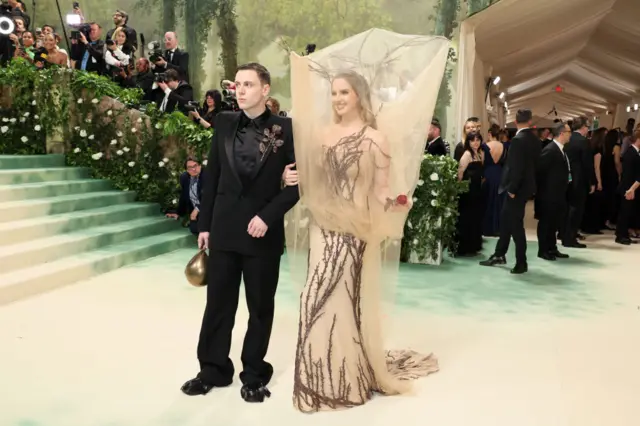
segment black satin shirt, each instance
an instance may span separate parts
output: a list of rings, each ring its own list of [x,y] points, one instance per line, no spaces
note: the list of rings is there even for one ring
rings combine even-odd
[[[254,119],[251,119],[243,113],[242,113],[235,137],[234,146],[234,156],[238,173],[244,185],[248,182],[252,173],[258,162],[260,157],[259,145],[267,122],[271,114],[267,107],[264,113]]]

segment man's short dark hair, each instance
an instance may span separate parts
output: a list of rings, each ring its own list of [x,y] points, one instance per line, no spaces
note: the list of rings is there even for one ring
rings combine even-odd
[[[188,162],[194,162],[200,165],[200,161],[194,157],[193,156],[189,156],[185,159],[184,163],[184,167],[186,170]]]
[[[124,19],[126,25],[128,23],[129,15],[124,11],[120,9],[116,9],[115,13],[121,15]]]
[[[529,123],[532,119],[533,115],[532,116],[532,111],[528,109],[521,109],[517,111],[516,116],[516,120],[515,120],[517,124],[525,124]]]
[[[179,81],[181,80],[179,74],[177,70],[173,69],[170,69],[165,72],[167,82],[168,81]]]
[[[579,116],[574,119],[572,125],[572,130],[575,131],[579,130],[584,127],[589,127],[589,121],[587,117],[585,116]]]
[[[558,123],[557,125],[552,128],[552,133],[554,137],[556,137],[560,136],[560,134],[567,130],[566,127],[567,125],[564,123]]]
[[[270,74],[266,67],[261,64],[254,62],[241,65],[237,68],[237,71],[252,70],[256,72],[260,81],[264,85],[268,84],[269,86],[271,83],[271,79]]]
[[[478,117],[470,117],[465,121],[470,122],[479,123],[480,121]]]
[[[431,121],[431,125],[436,128],[440,130],[441,132],[441,125],[438,119],[434,119]]]

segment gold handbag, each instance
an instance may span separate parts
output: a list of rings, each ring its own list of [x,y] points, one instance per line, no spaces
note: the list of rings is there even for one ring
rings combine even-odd
[[[185,275],[188,282],[192,285],[198,287],[207,286],[207,266],[208,256],[205,250],[200,250],[188,263],[185,269]]]

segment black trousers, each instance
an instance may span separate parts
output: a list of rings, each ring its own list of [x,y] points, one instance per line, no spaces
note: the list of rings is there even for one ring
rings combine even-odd
[[[541,206],[538,216],[537,236],[539,247],[538,252],[540,254],[556,252],[558,250],[556,237],[559,228],[565,218],[565,214],[566,206],[560,205],[550,205],[548,206]],[[540,204],[544,204],[543,200]]]
[[[240,377],[243,384],[251,384],[261,382],[265,385],[270,381],[273,374],[273,367],[264,360],[268,349],[274,316],[274,301],[279,276],[280,256],[247,256],[234,252],[211,250],[209,258],[208,271],[207,302],[203,318],[197,352],[201,370],[198,376],[206,383],[219,386],[225,386],[231,383],[234,375],[234,365],[229,357],[233,330],[238,303],[241,278],[243,278],[249,315],[248,327],[245,336],[241,357],[243,368]]]
[[[633,228],[634,220],[634,215],[638,214],[637,208],[635,200],[628,200],[622,196],[619,211],[615,234],[617,238],[625,239],[629,238],[629,229]]]
[[[499,256],[505,256],[508,250],[511,238],[513,238],[516,248],[516,264],[526,263],[526,252],[527,248],[526,237],[524,227],[524,218],[527,199],[521,197],[511,198],[507,196],[503,205],[501,214],[500,233],[496,246],[494,255]]]
[[[577,240],[578,233],[582,224],[583,215],[588,195],[588,190],[584,188],[573,188],[569,193],[567,219],[562,239],[563,244],[570,244],[576,242]]]

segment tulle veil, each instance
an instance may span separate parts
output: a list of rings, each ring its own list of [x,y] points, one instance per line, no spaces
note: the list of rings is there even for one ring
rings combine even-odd
[[[450,42],[443,37],[404,35],[380,29],[371,29],[306,56],[290,53],[291,67],[292,114],[297,169],[300,177],[300,203],[285,216],[287,256],[293,281],[300,292],[306,280],[309,239],[308,227],[311,222],[319,223],[328,230],[352,234],[374,248],[366,254],[362,275],[363,289],[361,299],[368,351],[374,364],[386,363],[382,324],[389,323],[383,316],[390,314],[395,297],[395,285],[400,253],[400,242],[407,213],[389,212],[372,200],[366,210],[355,213],[340,208],[340,203],[328,199],[318,167],[317,145],[322,143],[323,130],[332,124],[331,83],[332,77],[345,71],[358,73],[366,79],[371,93],[371,103],[378,130],[386,137],[390,157],[389,186],[392,194],[412,196],[417,183],[428,131],[446,65]],[[404,392],[407,387],[391,375],[377,379],[388,393]],[[371,225],[363,228],[357,225],[364,222]]]

